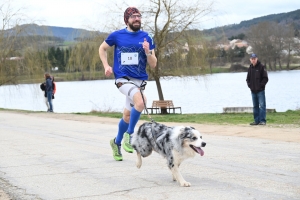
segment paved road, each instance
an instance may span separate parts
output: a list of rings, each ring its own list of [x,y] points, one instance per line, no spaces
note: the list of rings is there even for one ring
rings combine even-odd
[[[17,199],[74,200],[123,199],[147,199],[151,200],[174,199],[210,199],[300,199],[300,143],[274,141],[263,139],[214,135],[206,135],[203,131],[203,137],[207,143],[204,157],[197,156],[183,163],[181,167],[182,174],[187,181],[191,182],[192,186],[187,188],[180,187],[178,183],[172,181],[171,174],[166,165],[166,161],[154,152],[150,157],[143,160],[143,165],[140,170],[135,167],[135,154],[123,153],[124,161],[118,162],[113,160],[109,144],[109,140],[116,134],[117,128],[115,124],[84,120],[72,119],[63,119],[57,114],[51,114],[58,117],[44,117],[38,114],[27,114],[0,111],[0,188],[12,198]]]

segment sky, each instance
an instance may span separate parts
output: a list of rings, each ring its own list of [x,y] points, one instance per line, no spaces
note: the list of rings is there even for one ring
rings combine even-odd
[[[32,21],[39,25],[44,25],[64,27],[80,28],[92,30],[93,29],[101,29],[101,27],[105,22],[108,10],[107,9],[108,2],[112,5],[115,3],[121,3],[121,0],[54,0],[50,1],[44,0],[1,0],[0,5],[7,2],[11,4],[13,9],[17,9],[24,14]],[[207,29],[230,24],[238,24],[242,21],[272,14],[276,14],[294,11],[295,10],[300,9],[300,0],[252,0],[248,1],[234,0],[214,0],[214,11],[204,21],[199,29]],[[125,0],[129,5],[136,6],[144,2],[144,0]],[[117,5],[123,10],[125,10],[127,6],[123,4]],[[181,0],[184,1],[189,2],[189,0]]]

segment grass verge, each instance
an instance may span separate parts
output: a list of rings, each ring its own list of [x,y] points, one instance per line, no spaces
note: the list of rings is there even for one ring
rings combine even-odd
[[[151,115],[152,119],[158,122],[184,122],[204,124],[233,124],[231,125],[240,124],[250,124],[253,120],[253,113],[215,113],[213,114],[178,114],[156,115]],[[272,125],[281,124],[290,124],[295,125],[300,127],[300,110],[293,111],[289,110],[285,112],[281,112],[267,113],[267,124],[274,124]],[[88,115],[92,115],[102,117],[121,118],[123,113],[109,112],[94,112],[96,111],[88,113],[78,113],[76,114]],[[141,117],[142,120],[149,120],[148,116],[143,114]]]
[[[155,115],[151,115],[153,120],[159,122],[174,122],[191,123],[206,124],[235,125],[242,124],[247,125],[253,121],[253,117],[252,113],[212,113],[214,114],[207,113],[202,114],[175,114]],[[294,127],[300,127],[300,109],[294,110],[296,111],[289,110],[285,112],[279,112],[267,113],[267,125],[291,125]],[[70,113],[73,114],[91,116],[105,117],[114,118],[121,118],[123,113],[117,112],[111,112],[93,111],[88,113]],[[31,111],[10,109],[6,109],[0,108],[0,111],[13,111],[29,113],[45,113],[41,111]],[[150,120],[148,116],[142,113],[140,120]]]

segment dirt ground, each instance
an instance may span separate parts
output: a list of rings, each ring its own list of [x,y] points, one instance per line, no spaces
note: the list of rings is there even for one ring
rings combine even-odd
[[[266,126],[250,126],[249,124],[235,125],[224,125],[206,124],[184,123],[163,123],[169,126],[173,126],[181,124],[184,125],[192,126],[201,132],[205,138],[205,134],[209,134],[225,136],[247,137],[254,138],[269,139],[271,140],[287,142],[293,142],[300,143],[300,127],[295,125],[271,125],[267,124]],[[120,119],[93,116],[89,116],[73,114],[68,114],[46,113],[23,113],[30,115],[38,115],[41,117],[47,117],[65,120],[81,121],[92,122],[98,122],[102,124],[118,124]],[[137,125],[138,126],[145,122],[145,121],[140,120]]]

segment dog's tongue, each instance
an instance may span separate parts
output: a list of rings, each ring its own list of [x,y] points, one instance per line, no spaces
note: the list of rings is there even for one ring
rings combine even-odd
[[[197,147],[196,149],[198,153],[202,156],[204,155],[204,152],[201,148]]]

